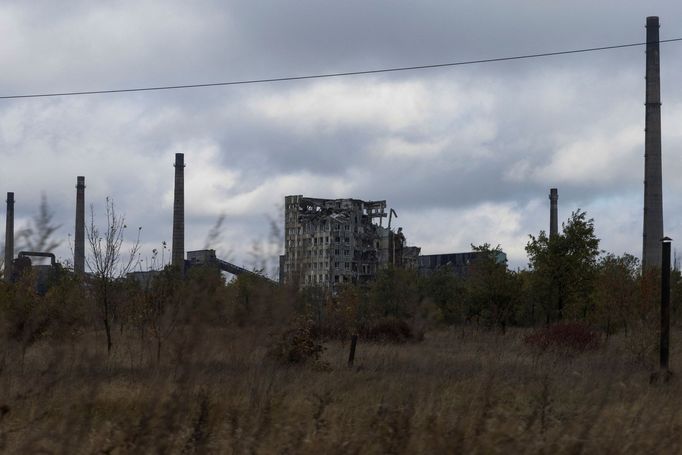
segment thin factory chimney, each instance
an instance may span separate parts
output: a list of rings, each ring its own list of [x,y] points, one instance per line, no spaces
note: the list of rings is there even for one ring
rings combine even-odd
[[[643,245],[642,264],[643,268],[652,267],[660,267],[662,255],[661,239],[663,235],[662,182],[661,136],[660,85],[659,27],[659,20],[657,16],[647,17],[646,24],[647,43],[646,48],[646,84],[645,147],[644,203],[643,224]]]
[[[85,176],[77,176],[76,208],[75,229],[74,254],[74,271],[78,276],[83,276],[85,271]]]
[[[551,188],[549,197],[550,201],[550,230],[549,228],[550,239],[558,234],[558,192],[557,188]]]
[[[4,270],[4,277],[6,282],[10,282],[12,275],[12,263],[14,256],[14,192],[8,192],[6,201],[7,205],[6,214],[6,226]]]
[[[184,272],[184,166],[184,153],[175,153],[175,172],[174,195],[173,218],[172,247],[172,264]]]

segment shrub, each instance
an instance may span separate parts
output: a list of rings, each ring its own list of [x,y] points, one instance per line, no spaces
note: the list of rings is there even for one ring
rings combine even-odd
[[[401,343],[409,341],[421,341],[423,338],[423,333],[410,324],[407,320],[393,317],[384,317],[374,320],[368,321],[360,326],[359,334],[363,339],[384,342],[394,342]]]
[[[554,324],[537,330],[524,338],[524,343],[541,350],[556,349],[566,351],[570,351],[579,353],[597,349],[600,344],[600,337],[598,333],[587,326],[583,324],[575,322],[567,322]]]
[[[320,357],[325,348],[315,340],[312,321],[305,318],[298,318],[295,322],[294,327],[286,330],[273,344],[268,351],[268,356],[284,364],[302,364],[307,362],[316,363],[320,363]]]
[[[630,325],[625,338],[625,348],[630,355],[633,362],[646,368],[652,368],[656,365],[659,342],[659,326],[660,322],[658,313],[652,311],[640,319],[633,321]]]

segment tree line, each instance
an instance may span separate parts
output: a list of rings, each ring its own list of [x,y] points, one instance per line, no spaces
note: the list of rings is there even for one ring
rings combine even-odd
[[[616,333],[654,333],[660,290],[660,271],[656,269],[642,271],[638,259],[628,254],[616,255],[600,250],[592,219],[583,211],[577,210],[563,223],[561,232],[550,237],[543,230],[536,236],[531,235],[527,244],[528,269],[511,270],[500,260],[501,246],[471,245],[478,254],[463,276],[458,276],[445,266],[424,277],[416,271],[390,267],[380,271],[374,281],[361,284],[347,284],[334,290],[310,286],[299,290],[288,286],[274,286],[255,276],[241,276],[227,282],[217,269],[203,267],[193,268],[185,275],[169,266],[156,272],[152,279],[140,281],[120,272],[130,270],[138,251],[136,244],[130,252],[121,251],[125,222],[107,199],[107,227],[99,232],[92,217],[87,233],[91,251],[88,262],[93,273],[87,277],[77,277],[62,268],[52,276],[48,291],[43,294],[36,292],[35,276],[29,273],[17,282],[0,284],[0,321],[3,336],[27,347],[42,336],[73,339],[88,331],[103,331],[103,343],[109,353],[116,344],[116,337],[137,336],[141,343],[154,345],[155,357],[161,358],[164,342],[180,327],[196,323],[221,326],[255,326],[265,328],[295,322],[316,338],[347,338],[356,333],[366,339],[405,341],[419,338],[426,329],[436,326],[462,325],[505,332],[509,327],[541,327],[565,321],[579,321],[601,331],[607,338]],[[670,279],[674,323],[679,313],[677,303],[682,297],[682,275],[675,268]]]

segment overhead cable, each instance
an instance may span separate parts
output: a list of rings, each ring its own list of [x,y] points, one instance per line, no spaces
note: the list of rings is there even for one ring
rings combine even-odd
[[[45,93],[2,95],[0,99],[11,99],[72,96],[123,93],[201,88],[225,86],[269,83],[340,77],[355,76],[395,72],[420,70],[488,63],[518,60],[572,54],[611,50],[623,48],[642,46],[648,44],[645,42],[634,43],[560,51],[502,57],[421,65],[341,72],[317,74],[228,81],[205,83],[198,83],[178,85],[154,86],[131,88],[73,91]],[[682,37],[658,41],[661,43],[666,43],[682,41]]]

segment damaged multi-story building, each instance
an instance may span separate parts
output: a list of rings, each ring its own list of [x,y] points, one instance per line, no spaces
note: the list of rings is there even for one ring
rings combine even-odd
[[[285,197],[285,254],[280,257],[280,281],[301,286],[314,285],[332,287],[342,283],[360,283],[372,280],[382,267],[396,267],[417,268],[420,248],[407,246],[402,228],[392,229],[391,223],[395,210],[386,211],[386,201],[364,201],[356,199],[322,199],[294,195]],[[389,219],[387,225],[383,226],[384,217]]]

